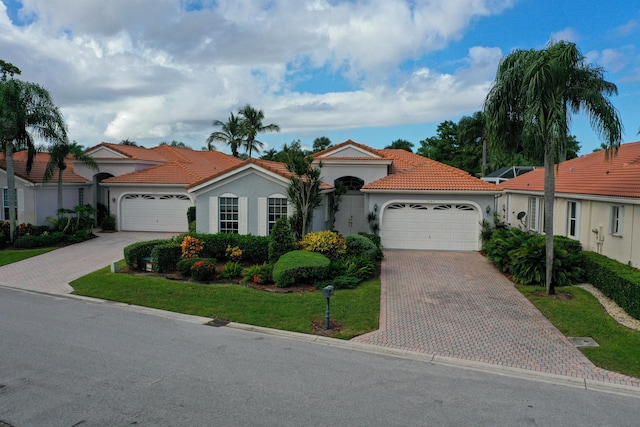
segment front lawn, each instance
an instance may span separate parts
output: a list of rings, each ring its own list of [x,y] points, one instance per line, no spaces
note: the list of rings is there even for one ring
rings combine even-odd
[[[108,267],[72,281],[71,286],[75,289],[74,294],[93,297],[188,314],[272,328],[305,333],[312,333],[312,322],[324,319],[326,304],[321,292],[275,294],[239,285],[208,285],[190,282],[168,280],[162,277],[140,276],[122,273],[111,273]],[[337,290],[331,300],[331,320],[341,323],[343,327],[341,331],[330,336],[337,338],[348,339],[378,329],[378,324],[380,301],[380,279],[373,279],[364,282],[352,290]]]
[[[571,293],[575,298],[568,300],[559,300],[532,295],[537,291],[545,292],[542,288],[527,286],[516,286],[565,336],[580,337],[592,337],[600,346],[591,348],[587,347],[579,349],[596,365],[605,369],[640,378],[640,331],[632,330],[619,324],[609,316],[594,296],[585,290],[576,287],[556,288],[558,292]]]
[[[12,250],[6,249],[0,251],[0,266],[6,265],[12,263],[33,257],[56,249],[55,247],[51,247],[47,248],[30,249],[20,250]]]

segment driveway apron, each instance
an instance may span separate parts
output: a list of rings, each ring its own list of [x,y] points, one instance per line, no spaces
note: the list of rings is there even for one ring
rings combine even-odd
[[[560,375],[640,386],[640,380],[597,368],[520,293],[509,280],[505,277],[480,254],[475,252],[385,250],[381,274],[382,285],[381,300],[380,329],[353,339],[353,341],[442,356]]]
[[[118,232],[116,233],[97,233],[98,237],[78,244],[66,246],[44,254],[0,267],[0,285],[16,288],[57,294],[67,294],[74,291],[69,282],[108,265],[115,261],[122,259],[124,247],[135,242],[172,237],[176,233],[132,232]]]

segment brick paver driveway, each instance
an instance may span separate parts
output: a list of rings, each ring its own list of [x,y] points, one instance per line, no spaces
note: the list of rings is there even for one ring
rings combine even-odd
[[[354,341],[431,354],[547,373],[634,385],[640,385],[638,380],[616,374],[597,368],[578,350],[496,269],[478,252],[454,252],[386,250],[381,273],[382,284],[380,330],[353,339]]]

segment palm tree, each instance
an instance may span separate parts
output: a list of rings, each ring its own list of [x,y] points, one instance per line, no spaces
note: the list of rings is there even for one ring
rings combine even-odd
[[[46,89],[36,83],[26,82],[13,78],[14,74],[21,74],[19,69],[3,61],[0,65],[2,69],[2,77],[0,81],[0,144],[5,153],[6,164],[10,225],[10,240],[14,242],[16,235],[16,207],[13,153],[15,148],[24,148],[28,151],[27,164],[27,171],[30,172],[36,152],[33,135],[37,136],[45,141],[56,143],[66,141],[67,137],[66,125],[59,109],[55,106],[49,93]]]
[[[621,141],[622,127],[617,111],[607,96],[617,94],[616,85],[604,79],[604,68],[585,63],[585,58],[575,44],[561,41],[551,43],[543,50],[517,50],[503,58],[498,68],[495,81],[486,98],[484,108],[487,119],[487,132],[490,142],[496,145],[510,147],[520,139],[529,152],[544,152],[544,180],[544,231],[546,235],[546,288],[548,294],[554,294],[555,290],[552,282],[553,256],[553,221],[555,182],[555,166],[563,160],[567,144],[570,113],[586,112],[591,117],[591,125],[605,143],[609,153],[615,152]]]
[[[240,118],[232,113],[230,113],[230,117],[226,123],[219,120],[213,121],[213,126],[221,127],[221,130],[216,132],[211,133],[207,140],[207,150],[216,150],[214,142],[219,141],[224,143],[230,147],[233,156],[237,158],[239,157],[238,149],[243,145],[244,131]]]
[[[46,167],[44,174],[44,182],[49,181],[57,170],[58,174],[57,181],[57,208],[59,213],[63,208],[63,173],[67,166],[67,161],[71,160],[82,164],[97,172],[99,169],[98,165],[92,157],[84,152],[83,147],[75,141],[71,142],[65,141],[53,144],[47,149],[50,155],[50,159]]]
[[[241,120],[245,135],[244,146],[251,159],[252,151],[260,152],[258,151],[265,145],[256,139],[257,134],[263,132],[280,132],[280,127],[276,124],[263,125],[264,114],[262,110],[256,110],[248,104],[238,112],[241,117],[242,115],[242,120]]]

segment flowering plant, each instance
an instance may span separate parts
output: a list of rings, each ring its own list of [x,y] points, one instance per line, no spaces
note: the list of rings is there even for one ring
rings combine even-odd
[[[238,262],[241,260],[243,252],[238,246],[231,247],[229,244],[226,250],[226,255],[230,260],[234,262]]]
[[[186,259],[195,258],[199,257],[204,248],[203,244],[199,239],[189,236],[185,236],[181,244],[182,254],[182,258]]]
[[[346,239],[341,234],[328,230],[326,231],[320,231],[306,234],[300,243],[302,249],[313,252],[321,253],[331,259],[336,259],[346,254]]]
[[[216,271],[214,262],[208,260],[196,261],[190,268],[191,276],[194,280],[201,281],[209,281],[214,279]]]

